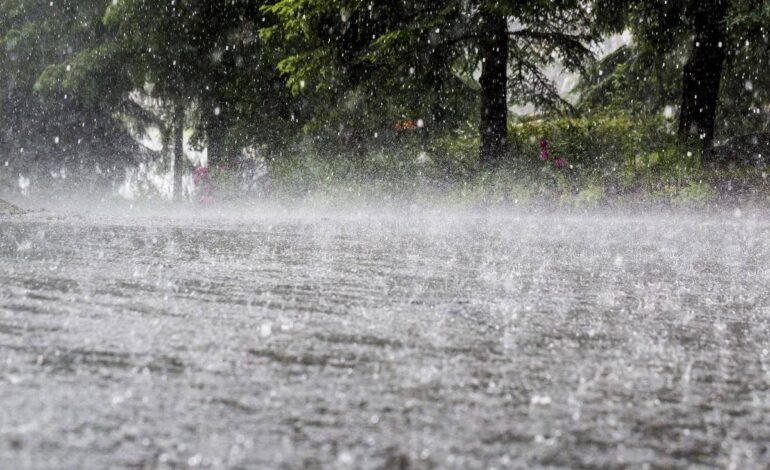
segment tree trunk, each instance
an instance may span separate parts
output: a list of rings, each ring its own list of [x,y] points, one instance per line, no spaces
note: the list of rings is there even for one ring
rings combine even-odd
[[[509,52],[507,22],[505,15],[484,9],[481,14],[482,18],[482,37],[480,43],[480,50],[482,62],[482,70],[480,80],[481,89],[480,150],[480,161],[483,167],[495,167],[506,155],[508,146],[507,137],[507,67]]]
[[[679,121],[679,134],[683,139],[695,135],[700,139],[704,152],[710,148],[714,138],[715,119],[718,102],[721,79],[725,57],[726,26],[725,21],[729,0],[701,0],[694,3],[693,19],[695,28],[692,49],[683,73],[681,110]]]
[[[426,135],[431,132],[443,129],[446,121],[447,111],[446,93],[443,88],[446,80],[444,71],[447,65],[448,61],[444,48],[437,48],[432,51],[430,55],[430,66],[429,85],[434,94],[432,103],[430,109],[431,115],[431,119],[426,121],[430,123],[424,133]]]
[[[185,110],[183,104],[176,104],[174,111],[173,122],[174,144],[174,160],[173,171],[174,175],[173,182],[173,196],[174,200],[181,200],[183,195],[182,192],[182,183],[184,168],[185,153],[184,152],[184,140],[183,136],[184,128],[184,118]]]
[[[218,120],[209,125],[207,132],[208,142],[208,164],[209,168],[217,168],[229,166],[229,163],[225,157],[223,145],[224,135],[223,129]]]

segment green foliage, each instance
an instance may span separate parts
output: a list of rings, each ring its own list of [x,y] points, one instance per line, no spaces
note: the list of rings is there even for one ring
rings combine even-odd
[[[280,141],[298,127],[296,103],[285,90],[285,84],[275,67],[276,50],[264,46],[257,33],[264,18],[259,11],[260,4],[249,0],[226,1],[182,0],[175,2],[159,2],[147,0],[115,0],[100,11],[99,22],[108,33],[106,40],[97,47],[75,55],[67,62],[50,66],[38,80],[37,90],[51,94],[69,94],[80,100],[108,103],[113,111],[127,112],[136,110],[126,97],[131,90],[143,90],[169,110],[174,103],[184,103],[187,109],[188,127],[193,127],[197,142],[216,141],[222,164],[230,164],[228,159],[249,145]]]
[[[709,184],[702,181],[692,181],[686,186],[679,190],[674,198],[674,202],[684,205],[690,205],[701,206],[713,200],[716,195],[715,191]]]
[[[595,112],[601,109],[618,109],[646,115],[662,113],[666,108],[673,114],[678,108],[682,92],[682,68],[691,49],[692,24],[691,11],[695,8],[696,0],[678,0],[663,2],[652,0],[623,0],[619,2],[600,0],[598,15],[606,31],[619,32],[628,27],[634,41],[632,45],[623,47],[591,66],[576,90],[580,97],[578,107],[585,112]],[[766,72],[770,59],[770,7],[766,0],[731,0],[728,14],[725,70],[723,74],[717,118],[717,137],[723,137],[770,130],[770,78]]]
[[[595,185],[591,185],[577,192],[574,201],[575,207],[588,209],[597,207],[605,198],[605,189],[601,186]]]
[[[476,174],[481,170],[477,156],[480,143],[476,131],[468,125],[453,132],[445,134],[431,141],[430,146],[427,151],[433,164],[450,179],[467,179]]]
[[[718,120],[721,138],[756,132],[770,132],[770,76],[767,72],[767,68],[770,63],[770,3],[766,0],[734,0],[728,19],[728,29],[730,36],[727,64],[728,73],[723,75],[724,82],[722,87]]]
[[[92,145],[107,163],[112,163],[118,145],[134,150],[127,135],[115,131],[128,123],[137,134],[150,125],[159,127],[169,144],[169,112],[173,104],[185,104],[187,129],[199,149],[208,148],[215,174],[232,172],[242,148],[261,147],[279,178],[296,179],[298,188],[318,177],[322,184],[338,178],[354,187],[379,178],[402,190],[421,178],[462,188],[468,197],[496,200],[524,199],[548,195],[589,206],[619,191],[678,191],[696,179],[700,161],[691,143],[678,142],[673,123],[662,115],[674,117],[681,90],[681,66],[690,51],[694,0],[491,1],[429,0],[425,2],[337,0],[54,0],[2,0],[0,12],[0,152],[33,162],[43,154],[69,161],[81,160],[81,141]],[[770,11],[765,0],[732,0],[728,21],[729,51],[719,119],[721,136],[769,128],[770,82],[767,73]],[[511,151],[498,177],[482,170],[478,163],[480,107],[479,48],[484,34],[479,9],[507,17],[509,30],[509,104],[532,104],[546,115],[525,118],[510,124]],[[561,98],[544,70],[557,61],[568,70],[584,72],[575,109]],[[635,41],[591,65],[589,46],[601,36],[628,29]],[[537,139],[548,137],[553,154],[565,158],[568,167],[560,171],[538,159]],[[161,111],[148,114],[128,94],[140,92]],[[395,132],[394,123],[419,120],[422,128]]]
[[[90,106],[110,109],[118,104],[123,98],[125,93],[132,89],[133,84],[130,77],[123,68],[125,57],[120,49],[113,43],[106,43],[73,55],[64,62],[48,66],[37,79],[33,88],[35,92],[48,96],[63,97],[64,95]]]
[[[306,129],[329,143],[338,134],[343,146],[361,152],[361,144],[351,143],[347,133],[337,131],[353,123],[365,130],[363,135],[372,135],[401,117],[421,118],[433,134],[456,130],[466,124],[466,116],[477,114],[479,85],[476,74],[480,65],[479,44],[484,34],[478,4],[459,0],[432,0],[424,2],[390,1],[379,2],[282,0],[263,7],[262,12],[275,18],[276,24],[261,30],[262,37],[280,43],[287,52],[278,64],[292,91],[316,105],[321,113],[310,118],[312,126]],[[510,93],[514,103],[532,103],[541,108],[567,107],[543,68],[558,59],[567,70],[580,70],[591,54],[586,45],[593,40],[588,11],[584,3],[576,1],[539,2],[483,3],[518,25],[510,31]],[[329,112],[329,108],[346,108],[342,113]]]
[[[573,92],[579,96],[577,107],[583,112],[592,113],[621,110],[641,115],[662,114],[667,107],[672,110],[678,105],[681,94],[681,68],[678,64],[684,60],[685,47],[676,49],[664,55],[652,50],[636,46],[621,46],[620,48],[590,66]]]
[[[570,173],[577,173],[596,179],[624,180],[630,171],[635,173],[651,165],[651,154],[656,152],[670,156],[671,164],[680,158],[678,144],[671,123],[661,118],[639,118],[625,114],[605,115],[601,114],[582,117],[560,117],[525,120],[510,126],[514,153],[531,165],[540,166],[538,141],[541,137],[549,140],[552,157],[564,158]]]
[[[121,83],[113,79],[92,83],[89,88],[96,90],[85,99],[74,95],[74,83],[68,80],[95,65],[95,53],[109,43],[109,32],[101,24],[101,14],[111,0],[58,0],[53,2],[36,0],[8,0],[0,2],[0,95],[0,150],[15,172],[50,177],[51,171],[60,171],[65,165],[70,175],[81,173],[116,175],[121,172],[116,169],[128,163],[130,153],[136,151],[130,141],[110,119],[111,106],[115,104],[110,91]],[[109,68],[111,72],[119,70],[113,61]]]

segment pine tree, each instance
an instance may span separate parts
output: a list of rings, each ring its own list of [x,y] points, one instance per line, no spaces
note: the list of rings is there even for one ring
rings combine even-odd
[[[263,32],[268,36],[279,34],[285,42],[291,42],[293,49],[279,65],[296,92],[308,88],[312,91],[326,93],[331,102],[355,89],[370,93],[372,86],[378,87],[389,99],[382,99],[377,92],[365,96],[375,111],[369,114],[382,115],[388,104],[409,95],[405,91],[424,90],[430,101],[423,99],[413,108],[432,108],[440,111],[443,97],[460,91],[469,84],[479,99],[480,160],[484,166],[492,167],[504,160],[507,152],[507,117],[509,101],[520,104],[531,103],[542,108],[567,107],[552,82],[546,78],[542,68],[558,60],[569,70],[579,70],[591,55],[587,47],[593,36],[586,5],[579,1],[555,1],[543,2],[468,0],[434,0],[423,2],[392,0],[379,2],[282,0],[264,9],[278,20],[278,25]],[[433,119],[446,113],[432,112]],[[438,90],[431,94],[431,84]]]
[[[109,87],[103,86],[98,99],[76,99],[72,93],[63,92],[49,95],[43,91],[82,73],[84,62],[76,59],[87,53],[110,57],[109,52],[98,47],[106,40],[107,32],[101,23],[101,16],[109,1],[63,0],[48,1],[26,0],[9,0],[0,3],[0,146],[0,153],[18,172],[47,175],[66,166],[71,170],[82,168],[84,174],[95,174],[95,165],[99,166],[99,172],[118,176],[118,166],[131,164],[132,141],[110,120]],[[54,67],[61,67],[61,75],[53,73]],[[104,83],[116,84],[119,80],[112,80]]]
[[[671,104],[679,105],[678,128],[683,139],[687,140],[694,135],[707,156],[715,136],[727,136],[765,128],[770,120],[770,112],[763,119],[761,112],[770,105],[770,83],[764,70],[770,59],[770,34],[767,21],[770,17],[770,2],[766,0],[709,0],[705,1],[683,0],[675,1],[630,0],[618,2],[598,2],[599,17],[603,19],[604,31],[619,32],[628,27],[633,36],[634,44],[622,48],[599,62],[580,87],[583,108],[593,108],[615,104],[642,113],[658,113]]]
[[[209,163],[215,166],[232,167],[236,148],[279,139],[289,127],[280,124],[290,120],[293,103],[274,67],[273,52],[265,48],[256,33],[263,19],[259,3],[247,0],[180,0],[172,2],[159,2],[147,0],[116,0],[102,12],[101,22],[109,34],[104,42],[75,56],[80,73],[73,75],[68,72],[70,63],[49,67],[40,88],[51,92],[68,93],[81,99],[102,96],[112,110],[128,115],[134,120],[162,127],[161,132],[173,136],[175,156],[170,156],[174,170],[174,192],[178,198],[185,159],[177,158],[182,148],[178,139],[185,129],[192,131],[191,141],[208,145]],[[140,90],[156,100],[162,108],[159,116],[149,115],[129,99],[129,92]],[[109,100],[105,100],[105,86],[109,87]]]

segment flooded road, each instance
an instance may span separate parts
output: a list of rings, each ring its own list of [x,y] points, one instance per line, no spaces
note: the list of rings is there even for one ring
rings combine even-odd
[[[38,214],[0,218],[0,469],[157,468],[574,468],[681,467],[770,468],[770,220],[766,214],[538,216],[486,212],[478,215],[437,211],[427,215],[328,214],[323,216],[274,215],[248,218],[103,217],[95,216],[48,217]]]

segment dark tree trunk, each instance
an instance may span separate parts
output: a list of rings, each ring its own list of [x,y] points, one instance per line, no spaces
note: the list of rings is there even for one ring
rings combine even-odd
[[[725,21],[729,0],[702,0],[694,2],[693,18],[695,31],[691,54],[684,68],[682,87],[682,98],[679,125],[679,133],[684,139],[694,135],[700,139],[702,148],[705,152],[710,148],[714,138],[715,119],[718,102],[721,79],[725,57],[726,26]]]
[[[208,166],[211,168],[218,168],[229,167],[231,162],[229,162],[225,155],[225,150],[223,145],[224,141],[224,126],[220,118],[215,116],[210,123],[207,130],[208,144]]]
[[[507,21],[504,15],[491,11],[482,10],[482,25],[480,47],[482,63],[482,70],[480,80],[481,89],[480,150],[480,162],[485,167],[494,167],[502,160],[507,152],[507,117],[508,113],[507,102],[507,66],[509,53]]]
[[[177,104],[174,109],[173,124],[174,151],[173,180],[173,196],[174,200],[182,200],[182,181],[183,177],[185,156],[184,151],[184,141],[183,137],[184,127],[184,116],[185,110],[183,104]]]
[[[444,128],[447,115],[447,98],[444,88],[446,77],[444,72],[448,60],[445,52],[446,49],[441,48],[433,50],[430,56],[430,69],[429,84],[434,94],[433,102],[430,108],[431,115],[430,124],[427,130],[430,132],[435,130],[439,130]]]

